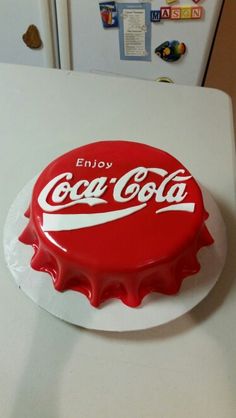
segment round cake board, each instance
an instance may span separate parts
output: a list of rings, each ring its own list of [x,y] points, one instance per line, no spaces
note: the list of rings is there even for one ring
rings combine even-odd
[[[35,179],[33,179],[22,189],[15,199],[9,210],[4,229],[4,251],[7,264],[19,288],[38,305],[57,317],[67,322],[90,329],[112,331],[127,331],[148,329],[171,321],[186,313],[203,300],[214,286],[222,271],[226,256],[227,246],[225,225],[220,212],[210,193],[203,189],[204,205],[210,216],[206,222],[208,228],[214,239],[214,244],[203,248],[199,251],[197,256],[201,266],[199,273],[184,279],[180,291],[177,295],[169,296],[154,293],[145,297],[140,307],[136,308],[131,308],[125,305],[119,300],[113,299],[104,303],[98,308],[92,307],[86,297],[78,292],[68,291],[61,293],[54,289],[51,277],[46,273],[33,270],[30,266],[30,260],[33,254],[33,248],[19,242],[18,238],[29,220],[23,216],[29,204]]]

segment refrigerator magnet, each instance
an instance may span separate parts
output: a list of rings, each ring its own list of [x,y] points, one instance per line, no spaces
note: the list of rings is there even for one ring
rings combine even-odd
[[[151,22],[155,22],[154,23],[160,22],[161,19],[160,10],[151,10],[150,14],[150,18]]]
[[[160,10],[161,15],[161,19],[170,19],[171,15],[171,7],[161,7]]]
[[[108,2],[103,2],[99,3],[101,17],[104,29],[105,28],[109,28],[118,27],[118,17],[117,13],[116,2],[114,1],[106,1]]]
[[[155,50],[155,54],[165,61],[168,62],[173,62],[177,61],[185,54],[186,50],[186,45],[182,42],[177,41],[179,40],[173,40],[171,41],[166,41],[159,45]]]
[[[151,61],[151,26],[150,17],[151,7],[150,3],[117,3],[118,16],[119,22],[119,34],[120,60]]]

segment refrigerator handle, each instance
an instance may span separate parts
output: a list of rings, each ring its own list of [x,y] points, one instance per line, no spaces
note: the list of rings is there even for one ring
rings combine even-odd
[[[50,4],[48,0],[42,0],[40,3],[41,26],[40,30],[41,29],[43,33],[43,37],[44,57],[44,63],[45,67],[49,67],[50,68],[55,67],[55,53],[52,33],[51,22],[51,13]]]
[[[71,70],[71,64],[70,41],[69,21],[68,10],[68,0],[55,0],[56,11],[57,19],[57,30],[58,40],[59,62],[59,67],[64,70]]]

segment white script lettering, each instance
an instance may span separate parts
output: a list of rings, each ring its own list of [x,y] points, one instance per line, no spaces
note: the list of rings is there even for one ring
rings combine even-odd
[[[43,188],[38,197],[38,202],[41,208],[48,213],[43,213],[43,230],[48,231],[57,231],[78,229],[92,226],[114,221],[123,217],[129,216],[145,208],[149,200],[153,198],[156,203],[160,203],[167,202],[166,206],[162,206],[155,211],[156,214],[173,211],[177,211],[194,212],[195,206],[195,202],[183,202],[188,194],[186,190],[187,186],[186,182],[192,177],[184,175],[185,169],[180,169],[170,173],[160,168],[153,168],[137,167],[126,173],[117,180],[116,178],[100,177],[91,180],[81,179],[72,185],[73,173],[67,172],[60,174],[53,179]],[[70,214],[53,214],[49,212],[55,212],[79,204],[87,204],[91,206],[104,203],[107,205],[108,201],[102,198],[108,187],[113,187],[113,197],[114,201],[122,203],[129,202],[136,198],[140,204],[113,211],[99,212],[91,214],[76,213]],[[147,182],[148,173],[152,173],[158,177],[157,184],[154,180]],[[116,184],[111,186],[111,182]],[[63,202],[67,199],[67,204]]]
[[[86,167],[93,168],[97,168],[95,167],[102,168],[108,169],[111,168],[113,164],[112,162],[98,161],[96,159],[92,161],[90,160],[86,160],[83,158],[78,158],[76,162],[76,167],[83,167],[88,168]]]
[[[186,198],[187,194],[186,187],[186,182],[192,176],[184,176],[185,170],[181,169],[169,174],[168,172],[160,168],[153,168],[137,167],[124,174],[116,183],[113,190],[113,197],[116,202],[129,202],[135,198],[141,203],[146,203],[153,197],[157,203],[180,203]],[[110,182],[107,177],[99,177],[89,181],[85,179],[81,179],[72,185],[69,181],[73,179],[73,173],[67,172],[57,176],[48,183],[43,189],[39,195],[38,202],[41,208],[48,212],[53,212],[79,204],[87,204],[91,206],[103,203],[109,203],[102,197],[109,186]],[[150,172],[155,174],[161,178],[158,185],[153,181],[147,182],[143,184]],[[51,193],[51,198],[52,204],[48,203],[48,198]],[[66,198],[69,198],[69,202],[63,204]]]

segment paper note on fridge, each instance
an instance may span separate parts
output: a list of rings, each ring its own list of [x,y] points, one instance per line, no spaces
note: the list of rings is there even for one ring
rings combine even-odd
[[[120,55],[120,60],[130,60],[151,61],[151,32],[150,15],[151,7],[150,3],[119,3],[117,4],[119,20],[119,33]]]

